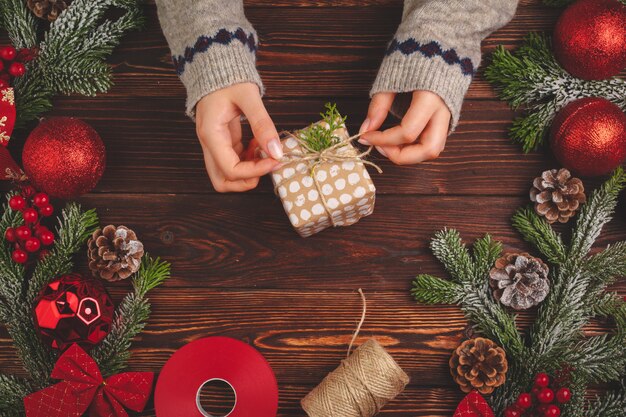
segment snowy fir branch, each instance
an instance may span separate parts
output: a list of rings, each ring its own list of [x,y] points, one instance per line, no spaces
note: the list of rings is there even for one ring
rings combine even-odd
[[[485,71],[486,78],[495,88],[500,98],[516,109],[522,107],[528,114],[515,120],[510,131],[511,138],[522,145],[524,152],[529,152],[536,149],[544,143],[551,123],[558,111],[574,100],[585,97],[604,97],[626,110],[626,81],[618,78],[598,81],[583,80],[572,76],[560,66],[552,52],[550,38],[544,35],[532,33],[527,36],[524,44],[514,53],[509,52],[500,45],[492,55],[491,62]]]
[[[2,374],[0,374],[0,417],[10,417],[23,415],[23,397],[34,391],[34,387],[25,379],[13,376]]]
[[[505,349],[509,363],[506,383],[495,390],[490,400],[498,416],[517,398],[520,392],[529,390],[534,376],[538,372],[557,373],[565,367],[571,368],[569,385],[573,394],[572,401],[564,408],[563,415],[570,417],[624,415],[615,413],[624,410],[624,390],[598,399],[590,404],[584,404],[587,385],[594,383],[609,383],[623,379],[626,374],[626,304],[616,293],[606,292],[606,287],[626,272],[626,242],[618,242],[593,255],[589,253],[603,226],[610,221],[617,203],[617,196],[626,184],[626,176],[620,167],[604,184],[593,192],[579,214],[570,243],[566,244],[550,225],[529,208],[522,208],[512,217],[512,223],[524,238],[539,249],[552,265],[550,273],[551,290],[539,308],[536,318],[527,335],[523,338],[517,329],[514,316],[494,299],[488,284],[489,270],[500,255],[501,247],[488,236],[476,241],[471,256],[456,230],[444,230],[436,233],[430,246],[434,254],[444,265],[451,276],[450,282],[428,275],[419,275],[413,283],[412,293],[416,301],[423,303],[456,303],[460,305],[467,319],[480,334],[496,342]],[[581,330],[595,316],[602,316],[612,319],[617,327],[614,332],[586,338]]]
[[[17,118],[16,126],[20,127],[52,108],[51,99],[55,94],[80,94],[91,96],[108,91],[112,84],[111,68],[105,61],[125,33],[142,25],[144,19],[137,0],[75,0],[49,27],[45,32],[40,20],[34,17],[23,0],[0,0],[0,25],[6,29],[13,44],[18,48],[38,48],[38,54],[35,60],[27,64],[27,71],[25,75],[15,80]],[[122,10],[122,15],[114,20],[106,19],[106,13],[113,9]],[[43,31],[42,37],[37,35]]]
[[[150,305],[146,296],[149,291],[164,282],[170,275],[170,264],[157,258],[152,258],[145,253],[140,269],[132,278],[134,291],[128,294],[117,308],[111,330],[102,343],[91,352],[93,358],[99,365],[103,375],[108,376],[117,373],[123,369],[130,356],[129,349],[133,338],[142,331],[150,314]]]

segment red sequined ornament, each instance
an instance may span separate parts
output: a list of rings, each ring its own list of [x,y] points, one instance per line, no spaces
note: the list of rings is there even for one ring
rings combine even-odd
[[[104,171],[106,158],[104,144],[96,131],[86,123],[78,119],[61,117],[45,119],[34,129],[27,139],[22,154],[24,170],[38,189],[47,193],[52,196],[65,199],[74,198],[90,191],[96,186]]]
[[[112,301],[106,290],[100,281],[77,274],[68,274],[55,279],[45,286],[35,301],[34,318],[37,331],[48,346],[63,351],[72,344],[76,343],[87,350],[101,342],[110,330],[114,309]]]
[[[550,137],[552,149],[558,161],[566,168],[582,176],[597,176],[610,173],[622,163],[626,156],[626,116],[618,106],[605,99],[599,98],[583,98],[570,103],[559,112],[553,122]]]
[[[560,64],[571,74],[579,78],[591,80],[605,79],[618,74],[626,67],[626,6],[618,0],[580,0],[565,10],[558,20],[554,32],[554,52]]]

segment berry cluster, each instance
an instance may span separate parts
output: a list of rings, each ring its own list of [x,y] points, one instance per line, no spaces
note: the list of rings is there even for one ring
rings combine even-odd
[[[14,228],[10,227],[5,230],[5,239],[9,242],[13,243],[14,248],[12,254],[12,259],[16,262],[22,264],[26,263],[29,257],[29,253],[33,254],[39,251],[40,260],[48,254],[47,249],[39,250],[43,247],[51,246],[54,242],[56,236],[46,227],[41,224],[42,218],[52,216],[54,209],[47,194],[41,192],[37,193],[32,186],[26,186],[22,188],[21,193],[13,196],[9,200],[9,206],[12,211],[20,211],[24,220],[24,224]]]
[[[543,373],[538,373],[535,378],[534,385],[530,393],[521,393],[518,397],[516,402],[505,410],[504,417],[559,417],[561,413],[560,405],[564,404],[570,401],[571,397],[571,390],[565,387],[557,387],[547,374]]]
[[[11,81],[16,77],[20,77],[24,75],[26,71],[25,63],[33,59],[32,52],[28,49],[17,50],[11,46],[4,46],[0,48],[0,89],[8,87],[12,85]]]

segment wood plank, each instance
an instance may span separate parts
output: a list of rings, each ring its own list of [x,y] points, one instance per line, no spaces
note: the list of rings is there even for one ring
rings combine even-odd
[[[182,112],[183,99],[157,99],[136,97],[118,98],[104,96],[93,99],[80,97],[60,99],[51,115],[80,117],[92,124],[102,137],[107,147],[107,169],[95,193],[147,192],[154,193],[213,193],[205,168],[194,125]],[[373,152],[371,159],[384,169],[383,175],[373,174],[379,194],[499,195],[526,195],[533,178],[543,170],[558,165],[542,152],[523,155],[519,146],[511,143],[507,136],[513,114],[504,103],[489,101],[466,101],[460,126],[449,139],[445,150],[439,159],[413,166],[397,166]],[[301,100],[266,100],[267,107],[279,130],[292,130],[301,128],[316,120],[325,100]],[[348,126],[351,132],[357,131],[366,113],[368,102],[364,100],[340,99],[337,103],[341,111],[348,116]],[[17,158],[25,138],[18,134],[11,143],[11,151]],[[264,179],[255,193],[272,194],[273,190],[270,180]],[[390,118],[387,126],[398,123],[395,118]]]
[[[97,207],[102,224],[124,224],[135,230],[149,251],[173,263],[173,278],[165,285],[170,287],[193,286],[212,288],[259,288],[317,290],[352,290],[364,284],[369,291],[407,291],[414,276],[422,272],[446,276],[427,246],[434,233],[446,227],[458,229],[466,241],[470,242],[486,233],[503,242],[506,251],[530,250],[509,224],[509,217],[528,200],[521,197],[479,197],[475,198],[449,197],[379,196],[375,213],[350,227],[327,230],[310,238],[302,239],[293,231],[278,199],[269,195],[228,195],[211,197],[190,195],[91,195],[81,199],[86,207]],[[624,216],[620,213],[601,235],[597,247],[626,238]]]
[[[400,20],[401,6],[393,7],[360,7],[357,19],[352,8],[344,7],[332,8],[332,14],[324,7],[247,7],[247,16],[260,34],[261,46],[258,56],[258,66],[267,88],[267,97],[365,97],[374,79],[386,45],[392,37]],[[116,86],[109,94],[116,95],[167,96],[171,97],[184,96],[184,90],[173,71],[167,45],[161,33],[154,4],[146,7],[148,22],[144,30],[127,36],[111,60],[116,70]],[[530,31],[551,30],[560,11],[531,2],[520,6],[516,16],[510,24],[491,35],[484,43],[484,51],[487,55],[498,44],[513,47],[520,44],[523,36]],[[479,73],[468,94],[468,98],[494,98],[494,92]]]
[[[132,370],[158,371],[172,354],[185,344],[202,337],[217,335],[233,337],[251,344],[265,356],[274,370],[280,385],[315,385],[344,358],[361,311],[361,301],[356,291],[311,292],[304,290],[289,291],[227,290],[215,290],[205,287],[175,289],[159,288],[150,295],[153,313],[147,327],[133,345]],[[454,387],[447,362],[451,353],[461,341],[467,324],[459,308],[455,306],[439,306],[417,305],[407,292],[375,292],[363,281],[363,287],[368,300],[367,317],[356,344],[374,337],[384,346],[411,378],[413,387]],[[0,368],[3,372],[20,373],[19,363],[3,329],[0,335]],[[116,285],[111,292],[116,304],[128,289]],[[519,326],[527,329],[532,319],[531,313],[525,312],[520,315]],[[605,324],[593,323],[587,331],[595,333],[607,330]]]

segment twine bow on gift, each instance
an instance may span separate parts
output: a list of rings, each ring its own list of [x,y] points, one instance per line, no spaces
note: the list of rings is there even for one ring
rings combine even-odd
[[[131,372],[114,375],[104,380],[96,363],[82,348],[74,344],[61,355],[56,363],[51,375],[52,379],[62,379],[59,383],[24,397],[24,403],[27,417],[80,417],[89,409],[89,417],[129,417],[124,408],[139,412],[143,410],[149,398],[152,389],[154,374],[149,372]]]
[[[302,151],[294,151],[285,153],[283,157],[279,160],[284,166],[303,162],[309,164],[309,173],[322,201],[323,206],[328,215],[333,226],[337,226],[315,173],[315,169],[320,165],[332,162],[350,162],[361,163],[373,167],[379,174],[383,172],[381,168],[376,164],[365,159],[371,152],[374,146],[369,146],[367,150],[357,153],[353,147],[347,148],[352,142],[360,137],[363,133],[357,134],[342,140],[331,146],[321,150],[314,149],[296,132],[282,131],[279,136],[283,138],[289,137],[294,139],[300,147]],[[284,178],[275,184],[274,191],[278,196],[278,190],[289,178]]]

